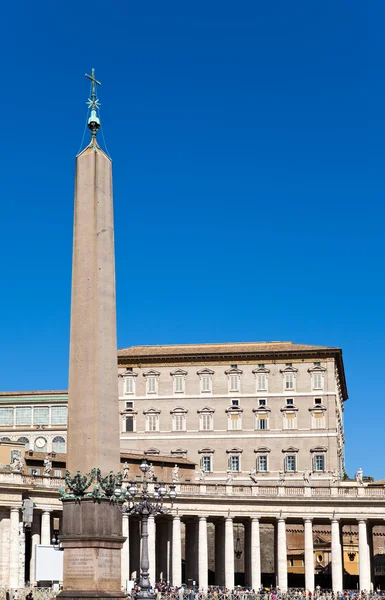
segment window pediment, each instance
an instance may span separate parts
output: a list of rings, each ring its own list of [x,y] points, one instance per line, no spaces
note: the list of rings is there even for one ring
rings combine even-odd
[[[153,377],[158,377],[160,376],[160,372],[152,369],[144,373],[143,374],[143,375],[145,378],[150,376]]]
[[[186,408],[182,407],[176,407],[170,411],[170,414],[187,414],[188,412],[188,410]]]
[[[120,414],[126,416],[137,415],[138,413],[138,411],[132,408],[127,408],[120,412]]]
[[[197,412],[199,414],[205,413],[208,414],[213,414],[215,411],[216,410],[210,407],[205,407],[201,409],[198,409]]]
[[[327,368],[320,366],[317,365],[310,368],[308,370],[309,373],[318,373],[316,372],[322,373],[328,370],[327,369]]]
[[[252,412],[256,414],[257,413],[264,413],[271,412],[271,409],[266,406],[259,406],[257,407],[252,409]]]
[[[281,407],[280,411],[285,413],[290,412],[298,412],[298,408],[294,405],[286,405],[282,407]]]
[[[186,457],[188,451],[185,449],[178,448],[174,450],[171,450],[171,455],[183,457]]]
[[[327,452],[327,447],[322,446],[318,446],[310,449],[310,452],[314,453],[319,452]]]
[[[207,447],[200,449],[198,451],[199,454],[214,454],[215,450],[211,448]]]
[[[260,447],[256,449],[254,449],[254,453],[270,453],[271,449],[267,447]]]
[[[239,375],[243,374],[243,370],[242,370],[238,368],[233,367],[225,371],[225,374],[229,376],[232,375]]]
[[[285,453],[296,453],[300,450],[299,449],[292,446],[289,447],[285,449],[282,449],[282,452]]]
[[[291,373],[297,373],[298,371],[299,370],[295,367],[291,366],[288,366],[283,369],[280,369],[280,373],[284,374]]]
[[[309,412],[313,413],[320,412],[326,412],[327,408],[325,405],[319,404],[321,405],[315,405],[309,408]]]
[[[187,376],[188,372],[182,369],[177,369],[171,372],[170,373],[171,376]]]
[[[212,376],[215,372],[213,370],[206,368],[205,368],[198,371],[197,372],[198,375],[201,376],[207,375],[208,376]]]
[[[156,448],[150,448],[144,451],[145,456],[146,455],[160,455],[160,450]]]
[[[243,413],[243,408],[239,406],[229,406],[225,411],[226,413],[235,414]]]
[[[143,411],[143,414],[146,415],[152,415],[150,414],[159,415],[161,413],[160,409],[159,409],[152,407]]]
[[[270,369],[269,369],[265,367],[259,367],[252,370],[253,375],[254,374],[266,374],[270,373]]]
[[[228,454],[241,454],[243,451],[243,449],[236,447],[226,450],[227,455]]]
[[[137,377],[138,375],[138,373],[128,369],[122,373],[119,373],[118,376],[121,377]]]

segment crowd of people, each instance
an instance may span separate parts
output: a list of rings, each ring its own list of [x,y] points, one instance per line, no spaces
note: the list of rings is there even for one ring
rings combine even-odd
[[[238,586],[232,590],[217,586],[209,586],[207,592],[200,591],[198,586],[189,586],[183,585],[179,587],[171,586],[164,581],[157,583],[152,590],[156,595],[158,600],[272,600],[377,600],[385,596],[385,592],[378,589],[374,591],[345,590],[337,593],[330,590],[325,590],[318,587],[312,592],[308,592],[303,589],[297,588],[290,589],[286,592],[279,591],[279,588],[263,588],[256,590],[250,588]],[[134,596],[136,591],[141,591],[139,587],[135,586],[130,595]]]

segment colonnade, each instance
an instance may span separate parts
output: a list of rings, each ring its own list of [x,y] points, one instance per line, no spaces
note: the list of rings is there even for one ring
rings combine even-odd
[[[168,520],[149,518],[149,550],[150,580],[152,584],[162,579],[175,586],[180,586],[184,583],[195,582],[201,590],[206,590],[208,586],[209,561],[208,522],[215,524],[215,584],[232,590],[235,584],[234,519],[229,515],[222,517],[211,517],[205,516],[187,517],[176,515]],[[241,521],[244,528],[244,546],[245,584],[255,590],[261,588],[261,558],[260,517],[251,516]],[[122,553],[122,585],[139,575],[139,522],[135,520],[130,529],[129,523],[131,517],[123,515],[123,532],[127,537]],[[286,526],[289,519],[280,516],[276,518],[262,521],[275,524],[275,545],[276,557],[275,562],[276,584],[283,592],[288,590],[288,572]],[[343,590],[343,546],[341,540],[341,521],[333,517],[329,523],[331,527],[331,575],[333,592]],[[365,520],[358,520],[359,542],[359,586],[361,590],[370,590],[372,586],[371,567],[371,555],[368,532],[369,523]],[[302,521],[304,528],[304,555],[305,589],[313,591],[315,588],[315,570],[313,536],[313,519],[305,517]],[[184,552],[184,581],[182,581],[182,549],[184,545]],[[136,544],[130,538],[130,532],[135,531]],[[185,535],[182,536],[182,522],[185,522]]]

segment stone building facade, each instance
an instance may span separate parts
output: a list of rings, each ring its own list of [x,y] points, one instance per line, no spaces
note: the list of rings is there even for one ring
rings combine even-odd
[[[366,480],[344,482],[343,406],[347,396],[341,349],[276,342],[272,343],[137,347],[121,350],[118,355],[122,461],[131,460],[130,477],[139,479],[138,462],[143,454],[154,464],[157,480],[169,480],[174,462],[180,464],[177,500],[169,515],[149,520],[150,573],[152,582],[162,578],[175,585],[196,583],[202,589],[213,583],[229,588],[242,583],[256,589],[261,585],[277,585],[283,590],[292,585],[313,589],[318,584],[338,590],[358,584],[362,590],[385,583],[384,518],[385,484],[371,485]],[[53,530],[60,526],[62,506],[58,498],[58,488],[63,485],[64,454],[66,449],[66,392],[0,393],[0,436],[7,447],[25,445],[24,471],[14,473],[6,466],[0,472],[0,584],[15,588],[22,585],[27,576],[33,581],[35,549],[38,544],[50,545]],[[123,516],[123,532],[127,538],[122,551],[122,586],[139,574],[140,522],[134,517]],[[22,506],[26,498],[33,500],[34,510],[32,528],[24,528]],[[43,476],[39,463],[48,452],[53,459],[51,472]]]

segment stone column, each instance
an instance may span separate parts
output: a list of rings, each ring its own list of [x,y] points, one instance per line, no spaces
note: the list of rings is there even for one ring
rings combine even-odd
[[[40,544],[40,524],[36,518],[35,514],[31,529],[31,547],[30,570],[30,583],[34,586],[36,583],[35,573],[36,555],[36,546]]]
[[[286,524],[285,519],[279,518],[277,522],[277,572],[278,578],[277,585],[283,593],[287,592],[288,583],[287,566],[287,554],[286,531]]]
[[[172,526],[172,573],[171,582],[173,586],[181,587],[182,579],[181,538],[181,518],[177,515],[173,517]]]
[[[19,508],[10,508],[10,544],[9,548],[10,552],[9,559],[9,587],[14,589],[19,587]]]
[[[51,515],[50,511],[43,511],[41,517],[41,544],[44,545],[51,545]]]
[[[169,519],[167,522],[167,566],[166,581],[169,582],[171,581],[171,576],[172,570],[171,572],[172,558],[172,521]]]
[[[361,591],[365,590],[369,593],[371,586],[371,580],[370,573],[371,575],[370,562],[369,547],[368,543],[367,526],[367,522],[364,520],[358,520],[359,546],[359,586]]]
[[[224,561],[224,520],[222,519],[215,523],[215,584],[219,586],[225,586]]]
[[[207,525],[207,521],[206,517],[199,517],[198,544],[198,582],[200,590],[206,592],[208,587],[208,548]]]
[[[148,519],[148,541],[149,563],[149,576],[151,585],[154,589],[156,583],[156,532],[155,517],[151,514]]]
[[[225,587],[229,590],[234,589],[234,541],[233,524],[233,520],[230,516],[225,519]]]
[[[336,519],[332,519],[331,524],[331,548],[332,570],[332,589],[334,593],[339,592],[343,590],[343,576],[342,555],[342,551],[340,535],[340,530],[339,521]]]
[[[304,552],[305,574],[305,590],[309,592],[309,591],[314,592],[315,583],[314,572],[314,557],[313,542],[312,519],[304,519]]]
[[[261,561],[260,542],[259,518],[252,518],[251,521],[250,549],[251,557],[251,588],[257,592],[261,586]]]
[[[122,514],[122,534],[126,539],[123,545],[121,552],[121,584],[124,591],[126,591],[127,581],[131,580],[130,579],[130,557],[129,546],[130,542],[129,537],[129,514]]]

